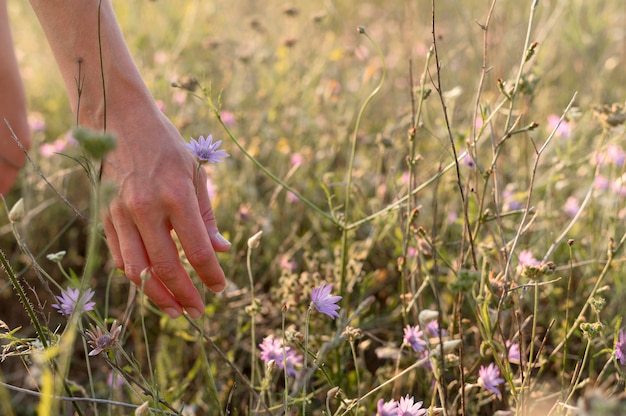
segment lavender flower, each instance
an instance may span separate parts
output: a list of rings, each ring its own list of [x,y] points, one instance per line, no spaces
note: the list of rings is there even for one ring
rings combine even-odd
[[[439,338],[440,331],[439,328],[439,324],[437,319],[434,319],[427,324],[426,323],[425,329],[426,333],[431,337],[434,337]],[[449,332],[445,329],[441,329],[441,335],[443,336],[447,336]]]
[[[376,416],[396,416],[397,414],[398,402],[392,399],[391,401],[386,402],[381,398],[378,402],[377,407],[377,411]]]
[[[618,340],[615,345],[615,357],[621,365],[626,365],[626,330],[620,330]]]
[[[521,361],[520,347],[519,343],[511,343],[508,339],[505,343],[505,345],[508,349],[508,355],[507,353],[508,360],[509,362],[519,364]]]
[[[336,304],[336,303],[343,298],[340,296],[331,296],[330,293],[332,289],[332,284],[322,283],[319,288],[313,288],[311,296],[312,304],[316,308],[318,312],[323,313],[334,319],[335,317],[339,316],[337,310],[341,308]]]
[[[206,139],[201,135],[198,140],[191,138],[190,142],[185,144],[186,147],[191,150],[192,154],[197,158],[199,163],[202,164],[207,162],[216,163],[222,161],[223,158],[229,157],[228,153],[221,149],[218,149],[222,142],[221,140],[213,143],[212,135],[209,135]]]
[[[92,324],[90,325],[91,331],[86,331],[87,339],[88,342],[92,348],[92,351],[87,355],[92,356],[97,355],[104,351],[108,350],[114,347],[117,343],[122,330],[122,326],[118,324],[116,320],[112,324],[110,331],[97,327]]]
[[[421,409],[423,402],[414,403],[414,397],[410,397],[408,394],[404,397],[401,397],[397,408],[396,416],[421,416],[427,413],[427,409]]]
[[[90,302],[94,295],[94,291],[89,288],[81,295],[79,289],[72,289],[68,287],[68,289],[62,292],[62,296],[55,296],[59,303],[52,304],[52,307],[58,310],[58,312],[65,316],[69,316],[76,310],[80,313],[93,310],[96,302]]]
[[[423,335],[423,331],[419,330],[419,325],[413,326],[408,325],[404,330],[404,343],[412,347],[414,351],[420,353],[424,351],[427,347],[427,343],[424,339]]]
[[[302,356],[296,354],[296,353],[290,346],[284,347],[280,339],[275,339],[272,335],[264,338],[262,342],[259,346],[262,351],[261,354],[261,359],[267,363],[272,361],[280,368],[286,368],[287,375],[291,375],[295,376],[297,374],[296,367],[302,367]]]
[[[497,387],[504,382],[504,379],[500,377],[500,372],[495,363],[491,363],[488,367],[480,366],[479,373],[478,384],[483,387],[491,391],[501,398],[501,393]]]

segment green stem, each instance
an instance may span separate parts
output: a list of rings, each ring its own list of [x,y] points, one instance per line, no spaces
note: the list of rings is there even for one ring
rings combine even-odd
[[[348,253],[348,230],[346,226],[348,222],[353,180],[353,170],[356,153],[356,149],[358,138],[358,133],[364,112],[373,98],[381,89],[384,83],[386,76],[386,66],[383,52],[366,31],[364,27],[358,27],[359,33],[365,35],[375,47],[378,53],[382,63],[382,75],[378,84],[367,97],[359,110],[354,128],[348,164],[346,186],[344,205],[344,216],[341,225],[342,234],[341,243],[341,268],[340,287],[339,294],[344,297],[344,289],[346,274],[346,269]]]

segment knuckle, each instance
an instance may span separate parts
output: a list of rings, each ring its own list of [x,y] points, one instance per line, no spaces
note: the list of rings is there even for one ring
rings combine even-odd
[[[141,280],[141,277],[142,273],[145,269],[146,268],[135,264],[125,264],[123,268],[124,272],[129,279],[134,283],[138,285]]]
[[[195,246],[185,250],[185,253],[189,262],[192,264],[204,264],[208,263],[212,261],[214,257],[213,251],[209,247],[203,246]]]
[[[168,280],[175,276],[179,274],[180,267],[177,263],[169,261],[163,261],[157,262],[152,263],[152,269],[155,274],[162,280]]]

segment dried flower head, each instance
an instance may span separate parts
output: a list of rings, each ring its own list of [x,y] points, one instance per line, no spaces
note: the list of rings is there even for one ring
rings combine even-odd
[[[96,328],[93,324],[90,325],[91,331],[87,330],[86,332],[87,340],[93,350],[89,354],[89,356],[95,356],[102,352],[113,348],[118,341],[122,328],[118,323],[116,319],[112,324],[110,332],[97,326]]]
[[[93,310],[96,302],[90,301],[94,295],[94,291],[89,288],[81,295],[80,291],[77,287],[76,289],[68,288],[67,290],[63,291],[61,296],[55,296],[59,303],[52,304],[52,307],[58,310],[58,312],[65,316],[69,316],[76,310],[80,313]]]
[[[185,144],[185,145],[197,159],[200,164],[208,162],[214,163],[221,162],[223,158],[229,157],[228,153],[221,149],[218,149],[222,142],[221,140],[214,142],[211,134],[205,139],[202,135],[196,140],[192,138],[190,142]]]

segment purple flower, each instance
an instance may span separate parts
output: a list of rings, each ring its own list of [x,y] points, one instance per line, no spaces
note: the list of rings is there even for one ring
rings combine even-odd
[[[410,397],[408,394],[404,397],[401,397],[396,411],[396,416],[421,416],[427,413],[427,409],[421,409],[423,402],[414,403],[414,397]]]
[[[334,319],[336,317],[340,315],[336,312],[340,308],[336,303],[343,298],[340,296],[331,296],[332,284],[322,283],[319,288],[313,288],[311,296],[312,304],[316,308],[318,312],[323,313]]]
[[[122,330],[122,326],[118,324],[117,320],[115,320],[112,325],[110,331],[107,330],[105,325],[105,330],[90,323],[91,331],[86,330],[87,341],[92,348],[92,351],[87,355],[92,356],[97,355],[104,351],[112,349],[119,341],[119,337]]]
[[[377,407],[377,411],[376,416],[396,416],[397,414],[398,402],[392,399],[391,401],[386,402],[381,398],[378,402]]]
[[[509,362],[518,364],[521,362],[520,347],[519,343],[512,343],[508,339],[505,343],[505,345],[508,350],[508,355],[507,353],[508,360]]]
[[[500,372],[495,363],[491,363],[488,367],[480,366],[479,373],[478,384],[483,387],[491,391],[501,398],[501,393],[497,387],[504,382],[504,379],[500,377]]]
[[[439,328],[439,324],[437,319],[434,319],[425,325],[425,330],[427,334],[431,337],[434,337],[439,338],[440,331]],[[441,329],[441,335],[443,336],[447,336],[449,332],[445,329]]]
[[[201,135],[198,140],[192,138],[190,142],[185,144],[186,147],[191,150],[192,154],[198,159],[199,163],[211,162],[214,163],[220,162],[224,158],[229,157],[228,153],[221,149],[218,149],[222,142],[221,140],[213,143],[212,135],[209,135],[206,139]]]
[[[79,289],[74,289],[68,288],[67,290],[63,291],[61,296],[55,296],[59,303],[52,304],[52,307],[58,310],[58,312],[65,316],[70,316],[75,309],[80,313],[93,310],[96,302],[90,302],[94,295],[94,291],[89,288],[81,295]]]
[[[615,358],[619,361],[621,365],[626,365],[626,330],[620,330],[618,340],[615,345]]]
[[[291,375],[295,376],[297,374],[296,367],[302,367],[302,356],[296,354],[290,346],[284,347],[280,339],[275,339],[272,335],[264,338],[262,342],[259,346],[261,350],[261,358],[265,363],[272,361],[281,369],[286,368],[287,375]]]
[[[423,331],[419,330],[419,325],[413,326],[408,325],[404,330],[404,343],[411,346],[413,350],[419,353],[423,352],[427,348],[427,343],[423,337]]]

